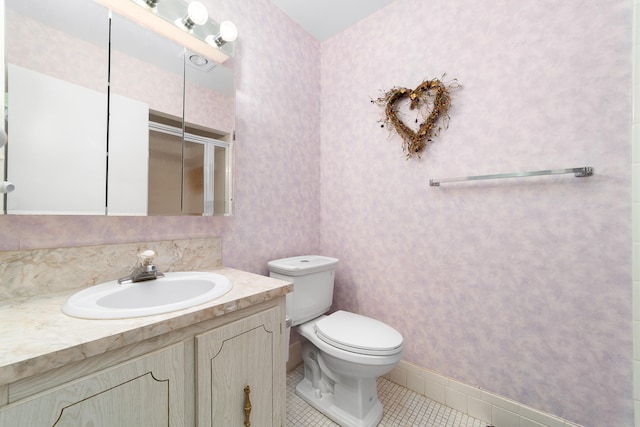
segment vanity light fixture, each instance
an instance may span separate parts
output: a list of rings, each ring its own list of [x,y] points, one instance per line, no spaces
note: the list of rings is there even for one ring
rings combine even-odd
[[[236,40],[238,35],[238,31],[236,26],[230,21],[224,21],[220,24],[220,28],[218,34],[214,35],[210,35],[205,38],[205,41],[212,46],[221,47],[228,42],[232,42]]]
[[[206,8],[201,2],[194,1],[189,3],[187,9],[187,14],[182,18],[181,23],[187,30],[191,30],[196,25],[201,25],[205,24],[208,20],[208,13]]]
[[[95,0],[108,7],[112,11],[120,14],[164,36],[189,50],[220,64],[224,62],[233,56],[234,46],[232,42],[237,38],[238,32],[234,24],[228,21],[224,21],[221,25],[210,19],[205,5],[199,1],[171,0]]]

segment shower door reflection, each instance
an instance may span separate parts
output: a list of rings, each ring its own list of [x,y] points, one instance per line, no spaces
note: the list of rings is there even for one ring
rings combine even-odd
[[[230,198],[229,190],[230,144],[216,138],[218,135],[209,130],[203,130],[188,126],[183,134],[181,127],[150,121],[149,140],[148,193],[148,215],[223,215],[231,212],[227,202]]]

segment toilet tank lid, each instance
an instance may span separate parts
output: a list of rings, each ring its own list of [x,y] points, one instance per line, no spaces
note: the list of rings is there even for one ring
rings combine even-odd
[[[270,272],[279,273],[288,276],[298,276],[337,268],[339,259],[324,256],[312,255],[307,255],[305,256],[299,256],[269,261],[268,265]]]

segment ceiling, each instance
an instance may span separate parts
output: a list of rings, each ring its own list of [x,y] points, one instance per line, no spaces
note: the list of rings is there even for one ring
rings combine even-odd
[[[324,41],[393,2],[395,0],[272,0],[272,2],[282,10],[305,30],[320,41]]]

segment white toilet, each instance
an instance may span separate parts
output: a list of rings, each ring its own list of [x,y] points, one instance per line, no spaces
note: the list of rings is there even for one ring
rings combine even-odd
[[[297,256],[268,262],[271,277],[294,282],[294,292],[287,294],[286,307],[287,317],[303,338],[302,351],[304,366],[304,378],[296,387],[296,394],[342,427],[375,427],[382,418],[383,408],[377,397],[376,378],[388,372],[401,360],[403,339],[400,333],[382,322],[360,315],[344,311],[338,311],[329,315],[325,315],[332,305],[335,269],[338,263],[338,259],[321,256]]]

